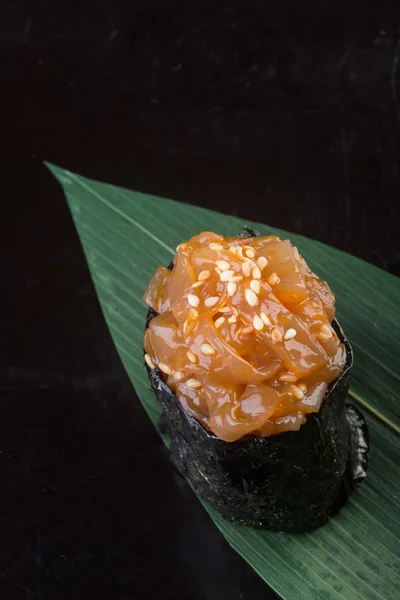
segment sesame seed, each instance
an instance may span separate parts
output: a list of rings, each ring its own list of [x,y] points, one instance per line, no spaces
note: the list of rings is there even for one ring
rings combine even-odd
[[[326,335],[326,336],[333,337],[333,334],[331,329],[328,325],[324,324],[320,327],[320,332]]]
[[[297,377],[295,375],[288,373],[283,373],[279,378],[280,381],[290,383],[294,383],[297,381]]]
[[[236,315],[232,315],[228,320],[228,323],[232,324],[237,322],[237,317]]]
[[[257,260],[257,264],[261,271],[268,265],[268,261],[266,257],[262,256],[260,256]]]
[[[264,327],[264,324],[262,320],[258,315],[254,315],[253,322],[253,326],[257,331],[261,331]]]
[[[221,244],[212,242],[212,243],[209,244],[209,248],[212,250],[217,251],[223,250],[223,246]]]
[[[261,293],[260,292],[260,282],[257,280],[255,279],[250,282],[250,288],[257,294]]]
[[[247,249],[245,252],[246,256],[250,258],[254,258],[255,256],[255,252],[251,249]]]
[[[248,304],[252,307],[257,306],[259,301],[258,302],[258,298],[255,292],[251,289],[247,288],[245,292],[245,298]]]
[[[195,308],[199,305],[200,301],[199,297],[194,294],[188,294],[188,296],[187,298],[190,305]]]
[[[282,339],[282,335],[278,329],[276,328],[275,327],[272,331],[271,336],[273,341],[276,342],[280,342]]]
[[[266,316],[265,312],[261,312],[260,315],[264,323],[268,326],[272,325],[271,324],[271,322],[267,315]]]
[[[243,248],[240,246],[238,247],[236,252],[239,257],[243,258]]]
[[[197,319],[199,317],[199,313],[198,312],[195,308],[190,308],[188,312],[188,318],[193,319]]]
[[[296,260],[299,261],[300,261],[300,255],[298,250],[297,247],[293,247],[293,252]]]
[[[201,387],[201,385],[199,381],[193,378],[190,378],[186,383],[187,387],[194,389]]]
[[[198,281],[193,284],[192,283],[192,288],[197,288],[205,284],[207,282],[203,281]]]
[[[307,385],[304,383],[299,383],[297,384],[300,389],[304,394],[307,390]]]
[[[198,323],[195,319],[191,319],[189,315],[190,315],[191,311],[193,311],[198,315],[197,311],[194,310],[196,309],[190,309],[188,315],[188,316],[184,323],[183,328],[183,333],[189,335],[193,332],[196,327],[197,327]]]
[[[227,287],[227,291],[229,296],[234,296],[237,290],[237,283],[230,281],[229,280]]]
[[[242,328],[241,333],[247,335],[245,334],[253,333],[254,329],[252,326],[249,326]]]
[[[231,308],[227,306],[220,308],[218,312],[223,313],[229,313],[231,312]]]
[[[248,263],[251,269],[255,268],[256,266],[256,262],[249,258],[245,258],[244,260]]]
[[[237,307],[232,306],[231,309],[234,315],[239,316],[239,313],[237,309],[235,308]]]
[[[289,328],[285,333],[284,336],[284,340],[289,340],[293,338],[297,335],[297,331],[293,328]]]
[[[214,306],[218,303],[220,299],[219,296],[211,296],[205,300],[204,303],[209,308]]]
[[[217,267],[214,268],[214,269],[217,274],[220,275],[221,275],[221,270]]]
[[[301,400],[304,398],[304,394],[302,390],[297,386],[296,385],[292,385],[291,387],[293,395],[294,395],[296,399]]]
[[[225,321],[225,317],[222,316],[217,319],[216,319],[215,323],[215,327],[218,329],[224,322]]]
[[[318,333],[317,336],[317,338],[321,340],[326,341],[332,338],[332,335],[328,335],[324,333]]]
[[[220,270],[223,271],[227,271],[229,268],[230,270],[230,263],[224,260],[216,260],[215,263]]]
[[[237,253],[238,246],[237,248],[237,246],[233,246],[229,248],[229,251],[236,255]]]
[[[189,350],[187,352],[187,357],[190,362],[194,364],[197,364],[198,360],[198,358],[194,353]]]
[[[255,266],[252,271],[252,275],[254,279],[260,279],[261,277],[261,272],[258,266]]]
[[[226,270],[221,273],[220,278],[221,281],[226,282],[230,280],[235,274],[235,271],[231,270]]]
[[[202,343],[200,347],[201,352],[205,355],[211,355],[216,354],[216,350],[208,343]]]
[[[176,248],[176,252],[178,252],[180,248],[181,244],[179,244]]]
[[[244,262],[242,265],[242,269],[243,273],[246,277],[250,276],[251,270],[251,268],[248,262]]]
[[[199,281],[204,281],[208,279],[211,275],[210,271],[208,270],[204,270],[199,273],[198,278]]]
[[[147,354],[145,354],[144,357],[144,359],[147,364],[151,369],[155,369],[156,367],[153,361],[149,355]]]
[[[239,282],[243,280],[243,276],[237,275],[233,276],[232,276],[229,281],[234,282]]]
[[[279,283],[280,281],[280,279],[276,273],[274,272],[267,278],[267,282],[271,285],[275,285]]]
[[[174,372],[173,371],[169,366],[164,363],[160,362],[159,365],[159,369],[166,374],[170,375]]]
[[[174,376],[173,374],[174,379],[178,380],[179,381],[184,377],[184,373],[181,371],[175,371]]]

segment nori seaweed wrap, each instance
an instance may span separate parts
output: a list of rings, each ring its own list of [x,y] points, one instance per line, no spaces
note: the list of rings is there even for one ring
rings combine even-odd
[[[166,365],[156,365],[146,353],[146,366],[152,388],[163,407],[163,412],[159,425],[161,431],[171,437],[170,453],[171,459],[178,470],[189,482],[199,495],[224,517],[236,523],[278,531],[301,532],[312,530],[324,524],[345,502],[349,496],[365,477],[368,459],[368,435],[363,417],[354,407],[345,404],[353,358],[352,349],[337,321],[333,319],[332,327],[342,348],[344,359],[339,376],[329,383],[316,412],[309,412],[293,431],[266,434],[262,428],[232,441],[225,441],[219,437],[181,402],[165,381]],[[245,228],[241,234],[242,239],[257,236],[257,232]],[[146,329],[157,312],[149,308]],[[166,275],[158,273],[158,280]]]

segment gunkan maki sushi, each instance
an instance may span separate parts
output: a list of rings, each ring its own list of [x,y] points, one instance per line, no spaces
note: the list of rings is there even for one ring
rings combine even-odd
[[[368,443],[365,422],[356,409],[345,404],[353,358],[351,347],[335,318],[335,298],[328,285],[312,272],[296,247],[276,236],[263,236],[245,227],[238,237],[227,237],[211,232],[204,232],[179,245],[173,262],[168,268],[160,266],[151,278],[143,298],[150,307],[144,337],[145,360],[152,387],[164,409],[160,425],[171,438],[171,459],[201,497],[227,519],[242,524],[282,531],[301,532],[321,526],[339,509],[367,473]]]

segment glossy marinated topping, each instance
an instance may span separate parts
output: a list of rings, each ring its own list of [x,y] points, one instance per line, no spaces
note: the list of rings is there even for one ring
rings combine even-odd
[[[224,237],[211,232],[203,232],[178,246],[172,271],[160,266],[151,279],[143,297],[146,303],[158,313],[151,321],[144,337],[145,359],[150,368],[159,368],[167,384],[179,399],[185,410],[221,439],[230,442],[249,434],[265,436],[299,428],[305,421],[307,413],[318,411],[329,383],[338,377],[344,368],[346,358],[345,349],[331,325],[335,312],[335,298],[328,285],[314,274],[289,240],[282,240],[274,236],[248,238]]]

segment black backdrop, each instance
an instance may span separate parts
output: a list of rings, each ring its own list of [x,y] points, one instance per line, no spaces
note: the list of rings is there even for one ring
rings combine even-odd
[[[275,596],[222,539],[185,483],[177,477],[156,434],[139,405],[107,332],[61,189],[42,164],[44,159],[99,179],[258,220],[307,235],[357,255],[393,273],[400,274],[399,164],[400,90],[400,10],[396,1],[312,2],[208,2],[107,0],[57,3],[21,0],[0,5],[2,201],[1,316],[2,357],[0,439],[0,597],[39,600],[170,598],[258,600]]]

